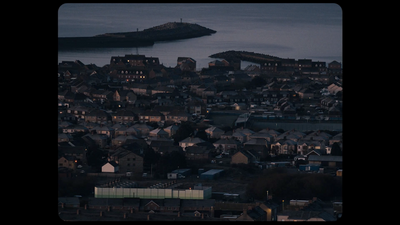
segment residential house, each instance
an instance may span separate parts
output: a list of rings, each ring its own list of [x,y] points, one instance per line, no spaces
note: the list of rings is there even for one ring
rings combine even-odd
[[[278,69],[279,66],[280,68],[282,63],[279,61],[269,61],[267,62],[261,63],[260,66],[260,70],[263,71],[276,72]]]
[[[125,145],[120,147],[113,153],[109,156],[108,161],[115,161],[119,166],[119,172],[121,173],[132,172],[135,174],[141,174],[143,171],[143,157],[141,153],[139,152],[143,151],[139,144],[135,143],[131,143],[133,144]],[[130,149],[132,150],[127,150]]]
[[[268,200],[264,202],[257,202],[256,204],[262,209],[266,212],[266,221],[277,221],[277,213],[278,205],[275,203],[269,200]]]
[[[84,119],[86,114],[88,114],[91,110],[91,108],[83,106],[78,105],[74,105],[67,109],[67,113],[71,113],[72,114],[76,117],[80,119]]]
[[[164,138],[168,138],[169,136],[169,134],[161,128],[156,128],[158,129],[155,129],[149,132],[149,136],[152,137]]]
[[[141,131],[133,126],[129,127],[122,127],[115,131],[115,135],[116,137],[122,135],[132,135],[138,137],[142,136],[141,135]]]
[[[106,163],[102,166],[101,171],[102,172],[104,173],[105,172],[115,173],[119,171],[119,166],[116,162],[112,161],[110,161]]]
[[[296,93],[299,95],[300,99],[313,99],[314,97],[314,93],[311,89],[307,88],[304,88],[300,90]]]
[[[151,212],[178,212],[182,209],[180,209],[181,201],[180,199],[140,199],[140,211]]]
[[[132,143],[136,140],[138,140],[138,138],[137,137],[133,135],[128,135],[126,132],[125,135],[120,135],[112,140],[111,142],[113,146],[117,147],[128,144]]]
[[[184,121],[191,121],[191,115],[188,113],[182,110],[173,110],[175,111],[171,111],[166,117],[166,121],[174,122],[176,123],[180,123]]]
[[[335,93],[339,93],[338,92],[343,90],[342,85],[339,83],[334,83],[330,84],[327,88],[330,94],[335,95],[337,94]]]
[[[95,145],[101,148],[102,148],[106,147],[107,143],[107,135],[101,134],[95,134],[89,133],[83,136],[82,135],[82,139],[90,145],[92,142],[96,144]]]
[[[290,154],[290,155],[295,154],[297,154],[297,142],[294,141],[290,139],[281,139],[271,144],[271,148],[270,153],[271,155]]]
[[[211,126],[211,127],[206,129],[205,131],[207,134],[208,138],[214,138],[218,139],[222,137],[220,136],[225,133],[225,132],[217,127]]]
[[[233,220],[236,221],[266,221],[267,217],[267,213],[259,206],[257,206],[253,208],[249,206],[247,209],[243,209],[243,213],[238,217],[235,219]]]
[[[58,142],[67,142],[73,140],[73,139],[72,135],[71,135],[67,133],[59,133],[58,136]]]
[[[102,135],[106,135],[109,139],[113,138],[115,134],[115,130],[111,127],[101,124],[99,125],[101,126],[97,126],[91,129],[90,131],[96,131],[96,133]]]
[[[302,210],[285,210],[281,212],[280,212],[277,217],[277,221],[290,221],[294,222],[301,221],[336,221],[337,219],[329,213],[321,211],[314,211],[306,210],[308,211]]]
[[[289,139],[294,141],[297,142],[306,135],[305,133],[298,131],[294,129],[290,130],[289,130],[277,136],[275,139],[276,140],[285,139],[283,140]]]
[[[231,74],[229,75],[230,81],[233,83],[238,82],[236,83],[243,82],[250,82],[252,79],[248,74],[240,72],[241,73],[237,73]]]
[[[330,108],[336,103],[336,99],[335,101],[332,97],[325,97],[327,98],[323,98],[321,101],[321,108],[328,110]]]
[[[111,91],[105,90],[97,90],[91,93],[92,97],[93,102],[94,101],[103,102],[108,100],[112,100],[113,98],[113,93]]]
[[[281,133],[277,131],[272,129],[267,128],[262,130],[261,130],[257,133],[266,133],[272,135],[274,139],[277,139],[277,136],[281,134]],[[268,140],[272,142],[275,140]]]
[[[188,112],[188,113],[200,115],[205,115],[206,113],[206,105],[201,99],[197,99],[193,98],[186,104],[186,109]]]
[[[268,133],[258,132],[259,133],[255,133],[249,136],[249,139],[258,139],[256,138],[264,139],[271,143],[272,142],[274,141],[274,136]]]
[[[220,139],[213,143],[215,149],[219,149],[223,151],[224,152],[229,153],[231,151],[236,151],[238,148],[239,144],[236,140],[230,139]]]
[[[323,140],[304,140],[302,139],[297,142],[297,154],[304,155],[315,149],[325,151],[325,141]]]
[[[67,142],[64,143],[59,143],[58,150],[58,154],[61,156],[67,156],[76,157],[74,158],[78,160],[78,162],[86,163],[86,153],[87,147],[83,145],[80,146],[79,147],[77,143],[73,142],[65,143]]]
[[[209,161],[210,158],[211,160],[211,154],[212,148],[211,148],[208,146],[199,146],[193,145],[195,146],[190,146],[186,147],[185,156],[187,160],[200,160]]]
[[[217,90],[216,88],[212,86],[209,86],[202,91],[200,97],[201,95],[202,99],[206,99],[209,96],[213,96],[215,95]]]
[[[136,66],[128,68],[123,68],[115,69],[112,71],[110,75],[115,79],[122,80],[127,82],[131,81],[132,82],[140,82],[149,79],[149,70],[145,67],[139,66]]]
[[[263,158],[265,158],[268,154],[269,147],[270,143],[265,139],[259,138],[254,139],[254,138],[244,143],[244,149],[247,150],[251,150],[255,152]]]
[[[255,132],[249,129],[245,128],[242,127],[241,129],[237,129],[233,132],[232,136],[241,142],[242,142],[242,143],[247,141],[250,140],[250,136],[254,134]]]
[[[143,123],[144,122],[159,122],[163,120],[165,120],[165,116],[161,113],[158,111],[153,110],[149,110],[142,113],[140,113],[139,117],[139,121]]]
[[[189,212],[193,212],[193,213],[197,211],[201,214],[202,213],[206,213],[209,217],[213,217],[214,212],[215,200],[216,199],[182,199],[181,201],[180,210],[185,213],[185,214]],[[196,186],[193,188],[196,189]]]
[[[90,122],[97,123],[106,122],[110,120],[111,120],[111,116],[109,114],[102,110],[98,109],[94,109],[89,113],[85,115],[85,120],[86,122]]]
[[[73,156],[61,156],[58,160],[58,167],[63,167],[74,170],[76,169],[77,159]]]
[[[231,159],[231,164],[248,164],[252,162],[260,160],[259,159],[259,155],[256,153],[252,151],[246,150],[240,150],[234,154]]]
[[[340,63],[336,61],[332,61],[332,62],[328,64],[328,72],[332,74],[341,74],[342,72],[342,68],[341,63]]]
[[[329,145],[333,145],[333,143],[338,142],[340,142],[338,143],[342,142],[342,133],[340,133],[332,137],[329,141]]]
[[[144,136],[148,136],[150,131],[154,129],[153,127],[149,126],[144,123],[138,123],[134,125],[133,124],[133,128],[137,129],[136,130],[131,130],[131,132],[137,132],[135,131],[138,130],[139,130],[141,135]],[[128,128],[127,132],[129,130]],[[129,132],[128,133],[129,135]]]
[[[133,123],[137,117],[134,112],[128,109],[119,109],[112,117],[112,121],[116,123],[123,123],[121,124]]]
[[[152,87],[148,84],[138,83],[134,83],[132,84],[128,84],[123,86],[123,89],[126,90],[131,90],[137,95],[144,95],[148,96],[151,95],[152,91]]]
[[[186,147],[191,146],[192,146],[198,143],[205,142],[205,141],[200,138],[196,137],[187,137],[187,138],[179,142],[179,146],[185,151]]]
[[[230,137],[231,137],[237,140],[242,143],[243,143],[247,141],[247,135],[239,131],[241,130],[238,129],[232,133]],[[224,133],[226,134],[221,135],[221,138],[229,138],[229,134],[228,133]]]
[[[302,140],[311,140],[309,141],[318,140],[318,141],[320,140],[324,141],[325,145],[329,145],[329,140],[333,136],[325,132],[322,132],[318,130],[319,131],[315,131],[305,136],[304,136]]]
[[[116,90],[113,95],[113,99],[114,101],[127,102],[128,104],[132,104],[136,101],[137,97],[133,91],[131,90]]]
[[[164,127],[164,132],[165,130],[168,134],[168,137],[173,137],[171,136],[175,135],[176,132],[179,128],[179,126],[178,126],[174,124],[172,125],[165,128]]]
[[[194,58],[186,57],[178,57],[177,62],[177,66],[179,66],[182,71],[187,71],[187,70],[191,71],[195,71],[196,67],[196,60],[192,59]]]

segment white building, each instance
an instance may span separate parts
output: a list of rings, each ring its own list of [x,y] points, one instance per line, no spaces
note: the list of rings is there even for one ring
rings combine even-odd
[[[119,166],[116,162],[112,161],[110,161],[108,162],[102,166],[102,170],[100,171],[105,172],[110,172],[114,173],[119,171]]]

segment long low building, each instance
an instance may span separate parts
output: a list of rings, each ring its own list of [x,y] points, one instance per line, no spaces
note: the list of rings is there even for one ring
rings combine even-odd
[[[200,179],[209,179],[209,180],[217,178],[225,171],[222,169],[212,169],[210,170],[209,170],[205,172],[200,174]]]
[[[194,188],[190,188],[186,189],[169,187],[170,188],[161,188],[163,187],[155,188],[149,188],[127,187],[117,187],[95,187],[94,192],[94,198],[135,198],[158,199],[172,198],[187,199],[210,199],[212,192],[212,187],[202,186],[194,186]]]

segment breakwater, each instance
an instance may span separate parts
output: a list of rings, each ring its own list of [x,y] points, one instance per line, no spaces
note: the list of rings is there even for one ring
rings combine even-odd
[[[240,60],[252,62],[257,63],[261,63],[269,61],[279,61],[283,59],[281,58],[265,54],[251,52],[243,51],[238,51],[230,50],[228,51],[222,52],[214,54],[209,56],[211,58],[221,58],[229,60],[234,59],[240,59]]]
[[[199,37],[216,33],[216,31],[196,24],[186,23],[171,22],[140,31],[130,32],[108,33],[98,35],[91,37],[58,37],[58,48],[89,48],[94,47],[99,48],[106,47],[130,47],[149,46],[154,45],[155,42],[160,41],[168,41]]]

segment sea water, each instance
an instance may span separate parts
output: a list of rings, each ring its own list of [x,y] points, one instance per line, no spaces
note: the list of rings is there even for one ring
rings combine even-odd
[[[58,55],[58,62],[69,60],[73,61],[79,59],[85,64],[93,63],[99,66],[109,64],[111,56],[122,56],[126,54],[140,54],[148,56],[158,57],[163,65],[172,67],[176,66],[178,57],[193,57],[197,62],[197,69],[208,67],[208,63],[214,59],[207,57],[218,52],[232,50],[247,51],[267,54],[284,58],[309,59],[316,61],[324,61],[328,63],[334,60],[342,62],[342,11],[340,6],[335,4],[180,4],[73,4],[68,3],[60,6],[58,13],[58,37],[81,37],[113,32],[124,32],[141,30],[169,22],[183,22],[196,23],[200,25],[218,31],[214,34],[196,38],[161,42],[157,42],[152,46],[133,48],[96,48],[59,50]]]

